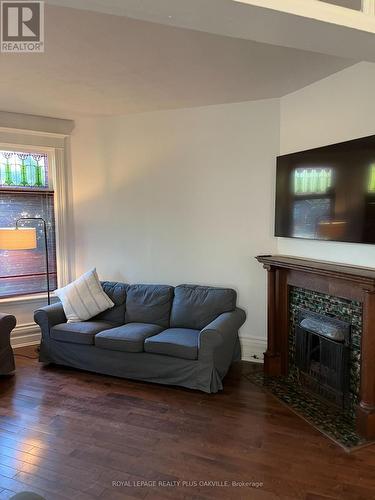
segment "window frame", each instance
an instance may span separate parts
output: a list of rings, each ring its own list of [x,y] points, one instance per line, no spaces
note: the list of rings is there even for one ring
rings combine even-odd
[[[72,250],[74,247],[71,243],[72,238],[69,230],[70,220],[68,211],[71,205],[68,171],[69,171],[68,152],[70,148],[70,139],[68,135],[60,134],[46,133],[4,128],[0,128],[0,150],[5,150],[21,152],[36,152],[45,153],[48,158],[49,174],[54,194],[55,225],[57,282],[59,287],[63,286],[71,281],[73,270]],[[40,293],[19,295],[8,297],[0,298],[0,305],[2,306],[7,303],[24,303],[30,301],[39,301],[47,297],[46,291]]]

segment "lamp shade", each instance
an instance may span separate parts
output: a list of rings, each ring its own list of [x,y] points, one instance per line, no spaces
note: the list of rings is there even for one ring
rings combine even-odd
[[[36,233],[36,228],[0,228],[0,250],[22,250],[33,249],[37,248]]]
[[[321,238],[333,240],[343,238],[347,229],[347,223],[344,221],[323,221],[318,223],[318,234]]]

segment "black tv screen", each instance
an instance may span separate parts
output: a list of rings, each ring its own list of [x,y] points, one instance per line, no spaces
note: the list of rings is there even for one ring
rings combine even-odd
[[[341,143],[277,157],[276,207],[275,212],[275,236],[286,237],[362,243],[375,243],[375,135]]]

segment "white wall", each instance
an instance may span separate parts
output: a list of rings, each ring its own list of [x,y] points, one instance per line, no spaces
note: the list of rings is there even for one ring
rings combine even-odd
[[[256,351],[259,355],[264,348],[266,304],[266,273],[253,257],[260,253],[281,253],[371,266],[375,267],[375,246],[366,245],[284,239],[274,239],[273,234],[273,211],[276,155],[342,141],[375,133],[375,102],[373,98],[375,85],[375,64],[361,63],[278,100],[261,101],[97,119],[78,120],[72,138],[72,159],[77,275],[96,265],[102,278],[131,282],[165,283],[176,284],[184,282],[231,286],[239,291],[239,304],[248,311],[248,319],[241,332],[246,358]]]
[[[72,138],[72,156],[77,275],[96,265],[101,278],[131,282],[179,284],[184,282],[235,287],[239,294],[239,304],[248,311],[248,319],[240,334],[246,338],[265,337],[266,291],[265,272],[253,257],[258,254],[275,252],[277,242],[273,236],[274,169],[279,147],[279,100],[262,101],[133,115],[125,117],[78,120]],[[246,351],[263,350],[264,344],[244,340]]]
[[[281,99],[280,130],[280,142],[281,154],[292,152],[375,134],[375,63],[360,63],[304,88]],[[342,262],[375,267],[375,246],[349,243],[322,242],[316,241],[279,238],[278,243],[278,253]]]
[[[241,332],[246,357],[255,352],[260,355],[264,349],[266,304],[266,273],[253,257],[260,253],[280,253],[370,266],[375,268],[375,246],[273,238],[275,163],[276,155],[375,134],[375,64],[360,63],[278,100],[261,101],[97,119],[78,119],[72,140],[73,197],[76,240],[76,275],[96,265],[102,278],[132,282],[166,283],[175,284],[184,282],[231,286],[239,291],[239,304],[248,311],[248,319]],[[34,333],[30,312],[37,306],[33,304],[0,304],[3,310],[16,313],[21,327],[17,333],[17,342],[22,343],[23,337]]]

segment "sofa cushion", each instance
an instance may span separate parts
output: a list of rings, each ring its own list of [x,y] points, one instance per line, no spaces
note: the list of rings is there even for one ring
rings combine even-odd
[[[199,330],[182,328],[171,328],[166,330],[165,330],[157,335],[147,338],[144,344],[144,350],[149,353],[162,354],[185,359],[196,360],[198,357]]]
[[[91,319],[107,309],[114,307],[114,304],[104,291],[99,280],[96,269],[95,268],[83,274],[79,278],[65,286],[54,291],[54,294],[61,300],[68,322],[78,322]]]
[[[102,321],[84,321],[86,322],[62,323],[51,328],[50,335],[52,339],[65,342],[81,344],[94,344],[94,338],[96,334],[103,330],[107,330],[113,326],[111,323]]]
[[[163,328],[157,325],[141,323],[128,323],[128,324],[100,332],[95,337],[95,345],[100,348],[108,349],[112,350],[130,352],[144,352],[144,343],[145,339],[161,332]]]
[[[127,284],[116,282],[105,281],[100,283],[104,291],[112,301],[115,304],[114,307],[103,312],[96,316],[93,320],[108,321],[112,323],[120,325],[125,323],[125,315],[126,293],[128,286]]]
[[[179,285],[175,289],[170,321],[170,327],[189,328],[201,330],[222,313],[231,311],[235,309],[237,296],[235,290],[227,288],[220,288],[192,285]]]
[[[173,287],[165,285],[141,285],[130,285],[127,290],[125,319],[127,323],[142,323],[155,324],[163,327],[168,328],[173,295]]]

